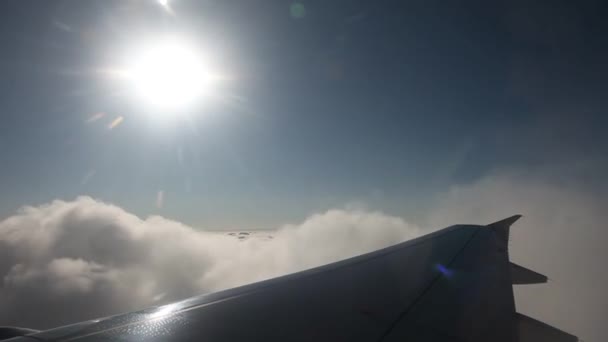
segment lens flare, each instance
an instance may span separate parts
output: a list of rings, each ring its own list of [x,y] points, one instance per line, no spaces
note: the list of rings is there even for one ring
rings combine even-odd
[[[120,116],[116,118],[108,125],[108,129],[113,129],[120,125],[124,120],[124,117]]]

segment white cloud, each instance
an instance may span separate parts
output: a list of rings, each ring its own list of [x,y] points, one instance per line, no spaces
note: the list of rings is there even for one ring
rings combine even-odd
[[[249,239],[242,241],[225,234],[201,231],[161,217],[153,217],[143,220],[115,206],[97,201],[88,197],[81,197],[72,202],[57,201],[37,207],[24,207],[18,214],[0,222],[0,274],[3,283],[0,289],[0,324],[44,328],[145,307],[161,300],[166,302],[259,280],[319,265],[376,249],[408,239],[420,233],[418,228],[405,222],[401,219],[380,213],[360,210],[332,210],[312,216],[299,224],[287,225],[272,232],[273,240]]]
[[[239,239],[224,234],[201,231],[161,217],[153,217],[143,220],[115,206],[84,197],[71,202],[57,201],[38,207],[27,207],[0,223],[0,324],[44,328],[149,306],[300,270],[369,251],[405,240],[423,233],[418,227],[396,217],[355,207],[312,215],[301,223],[283,226],[272,232],[274,239]],[[608,254],[606,246],[606,195],[601,189],[586,187],[583,178],[569,175],[554,177],[547,173],[521,172],[494,174],[467,185],[456,186],[439,196],[427,213],[423,227],[439,228],[458,223],[487,223],[515,214],[525,215],[512,229],[511,257],[515,262],[549,276],[550,284],[516,287],[517,308],[521,312],[578,335],[588,341],[603,341],[608,334],[608,329],[602,321],[608,314],[608,304],[604,289],[608,287],[608,274],[604,270]]]

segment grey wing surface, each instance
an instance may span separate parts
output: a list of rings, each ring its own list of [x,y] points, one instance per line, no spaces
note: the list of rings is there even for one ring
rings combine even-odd
[[[23,341],[264,341],[366,341],[489,341],[520,342],[549,340],[554,341],[577,341],[576,337],[516,312],[512,285],[545,282],[547,277],[510,263],[508,253],[509,226],[520,217],[515,216],[487,226],[457,225],[388,248],[317,268],[159,307],[49,330],[19,338]]]

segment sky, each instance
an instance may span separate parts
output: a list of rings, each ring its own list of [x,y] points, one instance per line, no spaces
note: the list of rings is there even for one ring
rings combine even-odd
[[[227,287],[328,262],[390,244],[455,223],[487,223],[518,213],[525,215],[513,236],[513,259],[556,280],[544,288],[517,290],[522,310],[590,341],[605,341],[608,333],[597,318],[607,315],[608,300],[601,291],[608,283],[601,270],[608,255],[600,243],[608,240],[604,227],[608,155],[606,87],[608,58],[606,4],[601,1],[406,1],[170,1],[168,7],[152,0],[90,1],[6,1],[0,15],[0,220],[0,240],[9,252],[0,267],[4,281],[0,302],[26,300],[88,303],[73,311],[93,317]],[[169,35],[185,37],[199,48],[208,66],[224,75],[203,101],[186,109],[150,109],[115,72],[142,42]],[[111,244],[123,234],[135,234],[142,224],[155,233],[135,247],[144,250],[158,248],[166,231],[181,231],[163,260],[147,261],[130,254],[109,262],[105,249],[89,251],[77,247],[100,233]],[[227,251],[214,249],[215,230],[271,230],[279,237],[257,254],[255,242],[237,245],[221,240]],[[76,320],[66,312],[30,319],[0,311],[0,324],[23,324],[43,328]],[[187,258],[198,262],[175,271],[167,263]],[[295,241],[308,241],[318,253],[297,249]],[[166,283],[167,272],[181,272],[174,283]],[[120,286],[127,278],[142,286],[126,289]],[[34,287],[42,279],[57,286],[51,289]],[[37,232],[15,240],[13,231]],[[236,279],[230,267],[243,270]],[[248,263],[253,253],[259,262]],[[273,264],[278,255],[285,263]]]

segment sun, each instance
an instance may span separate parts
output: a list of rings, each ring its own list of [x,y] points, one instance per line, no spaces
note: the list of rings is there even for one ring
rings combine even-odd
[[[199,52],[193,46],[184,41],[173,38],[164,38],[139,48],[130,55],[127,74],[137,96],[146,104],[157,110],[176,110],[186,108],[194,104],[202,98],[206,90],[209,73]]]

